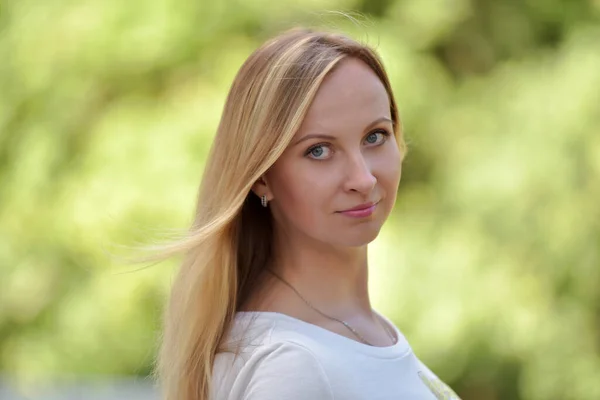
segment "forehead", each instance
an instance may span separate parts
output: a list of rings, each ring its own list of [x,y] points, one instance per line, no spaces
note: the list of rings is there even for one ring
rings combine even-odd
[[[308,130],[323,129],[335,130],[350,125],[363,125],[356,128],[361,129],[377,118],[384,116],[390,118],[390,107],[388,95],[383,84],[373,70],[360,60],[353,58],[342,60],[324,80],[318,90],[310,106],[298,134]]]

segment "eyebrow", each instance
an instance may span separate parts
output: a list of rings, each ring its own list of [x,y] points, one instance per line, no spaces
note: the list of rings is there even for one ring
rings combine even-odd
[[[331,140],[335,140],[336,138],[337,137],[325,134],[314,133],[316,134],[308,134],[302,137],[292,144],[292,146],[294,146],[306,140],[314,138],[319,138]],[[393,124],[393,122],[390,118],[386,117],[380,117],[366,126],[364,130],[368,130],[374,126],[384,121],[389,122]]]

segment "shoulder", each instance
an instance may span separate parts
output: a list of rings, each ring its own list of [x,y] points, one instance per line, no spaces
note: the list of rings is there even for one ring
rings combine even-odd
[[[333,395],[325,372],[320,362],[310,350],[301,344],[283,341],[259,345],[249,353],[245,351],[238,354],[228,353],[221,353],[216,358],[213,372],[215,389],[222,394],[217,398],[241,398],[249,400],[258,399],[304,399],[308,398],[333,399]],[[223,390],[230,392],[224,396]]]

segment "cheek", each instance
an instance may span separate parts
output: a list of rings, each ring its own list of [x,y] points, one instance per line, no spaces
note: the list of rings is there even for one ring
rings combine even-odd
[[[401,175],[402,163],[401,155],[397,147],[389,146],[385,153],[379,155],[376,160],[377,177],[380,184],[390,199],[394,199],[399,185]]]
[[[327,182],[329,176],[320,174],[312,168],[303,168],[303,165],[297,165],[278,170],[274,176],[272,182],[272,190],[281,211],[287,219],[294,220],[302,219],[303,222],[312,223],[326,210],[331,193],[330,192],[334,186],[331,182]]]

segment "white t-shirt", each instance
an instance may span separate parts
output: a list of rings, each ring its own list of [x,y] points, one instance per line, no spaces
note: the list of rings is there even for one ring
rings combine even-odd
[[[392,400],[418,400],[459,399],[457,395],[432,373],[415,355],[405,338],[387,318],[381,317],[395,329],[398,340],[393,346],[377,347],[364,344],[320,327],[280,313],[270,312],[241,312],[236,315],[229,337],[230,342],[242,340],[240,355],[236,357],[234,353],[220,353],[216,356],[213,372],[212,400]]]

